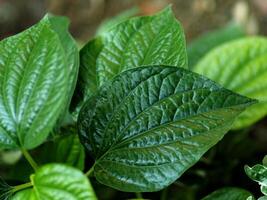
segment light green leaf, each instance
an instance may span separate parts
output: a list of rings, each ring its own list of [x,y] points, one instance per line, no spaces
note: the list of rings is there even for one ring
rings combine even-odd
[[[246,38],[227,43],[215,49],[209,53],[198,63],[194,69],[195,72],[202,74],[217,82],[227,88],[237,93],[253,98],[257,99],[261,102],[253,106],[243,113],[240,116],[236,121],[233,128],[236,129],[242,128],[250,125],[256,122],[267,114],[267,78],[266,80],[267,72],[267,39],[260,37],[254,37],[250,38]]]
[[[262,163],[263,161],[263,165],[267,167],[267,154],[263,159]]]
[[[193,69],[195,65],[204,55],[217,46],[218,46],[224,43],[235,39],[240,38],[245,36],[245,33],[241,26],[232,23],[218,30],[213,31],[202,35],[196,39],[189,43],[187,50],[188,58],[188,68]]]
[[[255,198],[253,198],[251,193],[243,189],[237,188],[224,188],[217,190],[204,198],[201,200],[244,200],[248,199],[252,200]]]
[[[145,191],[156,191],[162,189],[176,180],[189,168],[196,163],[205,152],[219,141],[230,128],[233,121],[238,114],[255,101],[239,95],[223,88],[204,77],[179,67],[157,66],[152,66],[132,69],[124,72],[102,87],[96,95],[89,99],[80,112],[78,123],[80,138],[85,147],[95,158],[94,174],[98,181],[104,184],[120,190],[140,192]]]
[[[106,20],[102,23],[101,24],[97,30],[97,35],[101,35],[103,33],[107,32],[116,25],[128,19],[133,16],[138,14],[140,10],[139,9],[138,7],[133,7],[133,8],[126,10],[113,17]]]
[[[34,148],[43,142],[64,110],[70,92],[73,85],[70,75],[70,66],[66,63],[72,62],[69,56],[59,38],[60,34],[56,33],[51,23],[49,16],[45,16],[38,24],[19,34],[0,41],[0,109],[1,113],[0,118],[0,148],[13,148],[22,147],[28,149]]]
[[[261,197],[257,200],[267,200],[267,196],[262,196],[264,197]]]
[[[259,183],[261,187],[261,190],[264,195],[267,195],[267,167],[259,164],[256,165],[252,167],[246,166],[245,167],[245,171],[248,176],[249,177],[253,180]]]
[[[91,186],[87,178],[83,173],[76,169],[71,167],[59,164],[48,164],[38,169],[35,174],[31,176],[31,180],[32,188],[25,189],[17,192],[11,199],[14,200],[64,200],[95,200],[97,199]]]
[[[80,52],[81,64],[80,74],[78,86],[81,88],[79,94],[86,99],[94,93],[98,87],[108,81],[121,72],[131,68],[138,67],[143,65],[162,64],[184,67],[187,67],[187,58],[185,44],[185,37],[181,26],[172,12],[170,6],[157,14],[152,16],[136,17],[125,21],[112,28],[109,32],[104,32],[104,33],[88,43]]]

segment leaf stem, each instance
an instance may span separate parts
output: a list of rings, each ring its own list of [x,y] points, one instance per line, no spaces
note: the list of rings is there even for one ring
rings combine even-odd
[[[37,170],[38,166],[37,164],[27,150],[23,148],[21,148],[21,151],[26,159],[34,170],[35,172]]]
[[[13,193],[14,193],[21,190],[28,188],[33,186],[31,182],[29,182],[24,184],[18,185],[13,187],[12,192]]]
[[[88,177],[92,177],[93,175],[94,168],[95,164],[84,174]]]
[[[136,194],[137,199],[143,199],[142,194],[143,193],[138,192],[134,193]]]

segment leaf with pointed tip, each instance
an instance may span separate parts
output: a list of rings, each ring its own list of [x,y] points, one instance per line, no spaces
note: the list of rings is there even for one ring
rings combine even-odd
[[[31,182],[33,187],[19,191],[12,196],[12,200],[63,200],[95,200],[97,199],[92,188],[90,183],[85,175],[80,171],[74,168],[60,164],[49,164],[44,166],[43,166],[37,170],[35,174],[31,176]]]
[[[78,122],[79,132],[81,141],[85,147],[95,158],[94,174],[99,182],[123,191],[157,191],[172,183],[178,178],[189,168],[196,163],[205,152],[219,141],[230,128],[233,121],[238,114],[255,101],[225,89],[204,77],[179,67],[157,66],[151,66],[132,69],[124,72],[117,76],[109,83],[100,88],[99,92],[87,101],[80,112]]]
[[[224,188],[217,190],[212,193],[201,200],[247,200],[249,197],[252,200],[254,199],[251,193],[243,189],[239,188]]]
[[[267,114],[267,78],[266,80],[267,72],[267,39],[260,37],[253,37],[251,38],[246,38],[233,41],[225,44],[216,48],[205,56],[195,67],[194,71],[208,77],[217,82],[226,88],[243,95],[253,98],[258,99],[259,103],[249,108],[243,113],[240,116],[236,121],[233,128],[238,129],[251,125],[263,117]]]
[[[81,88],[79,94],[86,99],[94,93],[99,86],[108,81],[121,72],[131,68],[138,67],[143,65],[162,64],[183,67],[187,67],[187,58],[185,44],[185,37],[181,26],[172,12],[170,6],[157,14],[152,16],[136,17],[125,21],[119,24],[108,31],[103,33],[90,42],[81,50],[80,54],[81,64],[79,81],[77,86]]]
[[[1,148],[11,148],[22,147],[28,149],[34,148],[44,141],[63,111],[67,102],[68,96],[73,86],[70,80],[70,76],[69,67],[67,63],[71,58],[67,58],[66,47],[59,38],[59,34],[55,32],[50,21],[52,17],[45,16],[38,24],[17,35],[5,39],[0,42],[0,108],[1,112],[0,119],[0,144]]]
[[[246,166],[245,167],[245,171],[248,177],[257,182],[261,185],[261,190],[264,195],[267,195],[267,167],[263,165],[258,164],[252,167]]]

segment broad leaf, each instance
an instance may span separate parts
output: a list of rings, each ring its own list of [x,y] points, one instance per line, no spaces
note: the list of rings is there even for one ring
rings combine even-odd
[[[72,49],[68,44],[63,44],[59,37],[64,35],[62,29],[58,27],[62,32],[60,34],[54,31],[54,27],[51,23],[51,17],[45,16],[38,24],[19,34],[0,41],[0,109],[1,113],[0,118],[0,148],[11,148],[22,147],[28,149],[34,148],[43,142],[64,110],[73,86],[74,79],[70,72],[74,71],[74,61],[70,61],[76,57],[63,48],[68,47]],[[73,68],[69,64],[73,64]]]
[[[234,129],[242,128],[251,125],[263,117],[267,114],[267,78],[266,80],[267,72],[267,39],[259,37],[253,37],[238,40],[225,44],[215,49],[208,54],[198,63],[194,69],[195,72],[202,74],[219,83],[225,87],[238,93],[253,98],[258,99],[260,103],[249,108],[246,112],[242,113],[236,122],[235,121]]]
[[[260,164],[253,166],[252,168],[247,166],[245,166],[245,171],[248,176],[253,180],[259,183],[261,187],[261,190],[264,195],[267,195],[267,167],[262,165],[258,165]]]
[[[12,198],[12,200],[57,200],[96,200],[96,197],[90,183],[87,178],[83,173],[76,169],[71,167],[59,164],[48,164],[38,169],[38,171],[33,175],[31,177],[32,188],[25,189],[17,192]]]
[[[85,147],[95,158],[94,174],[98,181],[114,188],[125,191],[154,191],[162,189],[173,182],[189,168],[198,161],[205,152],[219,141],[230,128],[235,117],[254,101],[225,89],[204,77],[182,68],[163,66],[153,66],[131,69],[121,74],[102,87],[96,95],[89,99],[80,112],[78,123],[81,141]]]
[[[81,66],[78,85],[81,97],[85,99],[90,96],[95,92],[97,87],[110,80],[117,74],[130,68],[138,67],[144,65],[159,64],[163,64],[183,67],[187,67],[187,58],[185,44],[185,37],[181,26],[171,11],[170,6],[154,16],[137,17],[124,21],[108,31],[100,35],[86,45],[80,52]]]
[[[224,188],[217,190],[204,198],[201,200],[245,200],[249,199],[251,200],[255,199],[253,198],[251,193],[243,189],[237,188]]]
[[[188,66],[190,69],[194,68],[195,64],[207,53],[214,48],[224,43],[235,39],[240,38],[245,36],[245,33],[241,26],[240,26],[236,24],[230,24],[225,27],[221,28],[221,29],[206,33],[189,43],[187,50],[188,58]]]

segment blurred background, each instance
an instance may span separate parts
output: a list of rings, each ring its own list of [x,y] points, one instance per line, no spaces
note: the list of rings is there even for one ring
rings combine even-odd
[[[267,35],[267,0],[23,0],[0,0],[0,39],[13,35],[29,27],[37,22],[48,12],[58,15],[63,15],[69,17],[71,22],[69,29],[81,46],[94,36],[99,27],[104,22],[122,12],[126,15],[146,15],[151,14],[163,8],[171,3],[176,16],[183,26],[188,44],[189,43],[205,33],[227,27],[230,22],[234,22],[242,27],[242,31],[249,35]],[[258,163],[267,152],[267,140],[266,136],[267,126],[267,117],[253,126],[238,132],[231,132],[217,145],[208,152],[205,155],[196,165],[185,173],[182,177],[169,187],[162,192],[150,194],[144,194],[144,198],[155,199],[164,199],[164,195],[169,196],[165,199],[175,200],[179,199],[186,200],[193,200],[198,199],[221,187],[228,186],[235,186],[244,188],[249,190],[257,196],[261,195],[260,194],[258,185],[249,179],[245,174],[243,168],[245,164],[253,165]],[[19,177],[25,169],[21,169],[21,165],[15,165],[11,171],[11,176],[8,169],[14,165],[15,161],[20,159],[20,162],[26,162],[18,152],[0,152],[0,176],[4,178],[14,178],[23,180],[28,177],[27,173],[23,177]],[[120,192],[104,186],[92,180],[93,185],[96,190],[97,194],[101,200],[135,198],[134,194]],[[240,37],[242,35],[238,29],[224,29],[223,34],[210,36],[209,34],[208,41],[219,43],[232,39]],[[208,44],[207,50],[211,47],[216,45]],[[187,51],[190,52],[190,45]]]
[[[153,13],[169,4],[173,4],[173,9],[177,17],[183,25],[188,42],[200,34],[223,26],[230,21],[236,21],[246,26],[247,32],[251,34],[259,33],[263,34],[267,34],[267,0],[179,0],[0,0],[0,39],[16,33],[30,26],[43,17],[45,13],[50,12],[57,15],[64,15],[69,17],[71,21],[71,33],[80,41],[86,41],[95,34],[96,29],[103,20],[116,15],[125,10],[135,7],[140,9],[137,15],[141,15]]]

